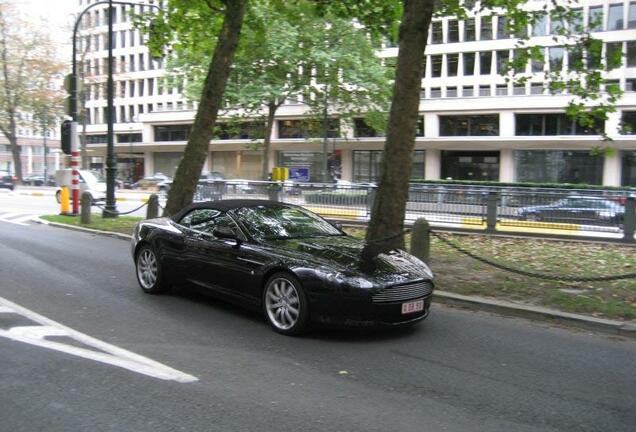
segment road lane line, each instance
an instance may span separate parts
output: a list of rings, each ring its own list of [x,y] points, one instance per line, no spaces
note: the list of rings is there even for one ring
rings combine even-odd
[[[198,378],[169,367],[158,362],[94,338],[43,316],[1,297],[0,298],[0,310],[21,315],[41,325],[39,326],[20,326],[7,330],[0,330],[0,336],[16,341],[58,351],[118,367],[159,379],[176,381],[182,383],[198,382]],[[62,342],[47,340],[45,336],[64,336],[69,337],[101,352],[66,344]]]

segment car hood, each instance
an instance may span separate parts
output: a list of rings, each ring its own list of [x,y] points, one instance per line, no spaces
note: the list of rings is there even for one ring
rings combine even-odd
[[[349,236],[331,236],[297,239],[268,241],[267,245],[308,267],[320,267],[340,273],[346,276],[361,276],[379,283],[398,283],[420,279],[432,279],[432,273],[426,264],[417,258],[401,250],[392,250],[387,253],[382,253],[365,262],[362,257],[364,242]]]

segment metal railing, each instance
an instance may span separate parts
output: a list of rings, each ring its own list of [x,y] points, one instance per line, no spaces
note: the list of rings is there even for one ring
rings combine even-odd
[[[405,218],[409,223],[423,216],[433,225],[455,228],[482,229],[486,231],[527,232],[538,234],[573,234],[622,237],[627,241],[634,241],[634,228],[636,224],[634,205],[636,191],[623,191],[521,188],[517,187],[425,184],[410,184]],[[277,182],[238,180],[201,182],[198,186],[193,200],[200,201],[237,198],[244,199],[269,199],[299,205],[329,218],[367,221],[370,215],[376,187],[372,185]]]

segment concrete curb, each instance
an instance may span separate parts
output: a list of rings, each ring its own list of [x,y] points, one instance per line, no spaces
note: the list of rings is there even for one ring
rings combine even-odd
[[[556,323],[568,326],[636,339],[636,324],[597,318],[564,312],[542,307],[526,305],[475,296],[467,296],[439,290],[434,290],[433,301],[443,304],[494,313],[504,316],[510,316],[551,323]],[[57,227],[126,240],[130,240],[132,236],[125,234],[97,230],[38,219],[37,222]]]
[[[92,234],[105,236],[112,237],[124,240],[128,240],[133,239],[131,235],[106,231],[97,230],[83,227],[59,223],[57,222],[52,222],[41,219],[38,218],[36,221],[41,224],[72,230],[88,233]]]
[[[636,339],[636,324],[597,318],[574,314],[537,306],[526,305],[475,296],[467,296],[444,291],[436,290],[433,297],[434,301],[444,304],[495,313],[501,315],[518,317],[551,323],[556,323],[568,326],[622,336]]]

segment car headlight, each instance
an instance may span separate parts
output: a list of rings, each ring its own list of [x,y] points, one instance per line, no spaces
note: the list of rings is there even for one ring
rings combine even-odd
[[[372,282],[363,277],[355,276],[349,276],[342,274],[344,273],[337,272],[333,273],[327,273],[325,276],[325,280],[330,283],[341,284],[347,285],[356,288],[370,289],[375,285]]]

